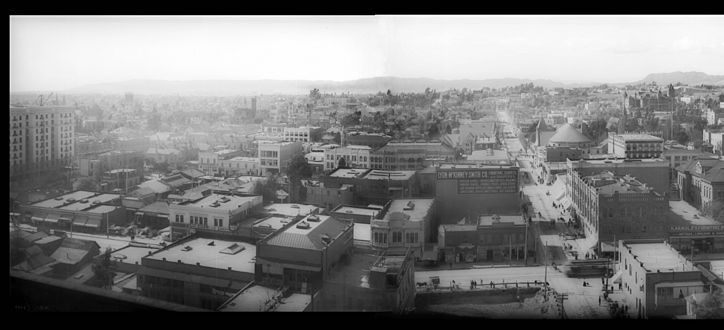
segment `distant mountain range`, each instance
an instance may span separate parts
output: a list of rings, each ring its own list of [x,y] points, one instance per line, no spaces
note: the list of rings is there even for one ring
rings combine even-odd
[[[175,95],[220,96],[274,94],[308,94],[311,89],[317,88],[323,93],[346,93],[367,94],[390,90],[396,93],[403,92],[422,92],[428,87],[439,91],[451,89],[479,89],[484,87],[499,88],[530,83],[546,88],[568,88],[596,86],[603,84],[598,82],[578,83],[563,83],[550,80],[538,80],[510,78],[475,80],[464,79],[456,80],[446,80],[423,78],[376,77],[347,81],[338,81],[322,80],[318,81],[300,80],[203,80],[181,81],[151,80],[132,80],[121,82],[103,83],[86,85],[61,92],[72,94],[89,93],[112,94],[122,94],[127,92],[150,95]],[[724,75],[709,75],[699,72],[652,73],[639,81],[627,83],[608,83],[613,86],[623,86],[629,84],[647,83],[654,81],[660,85],[680,82],[689,85],[707,84],[712,85],[724,85]]]

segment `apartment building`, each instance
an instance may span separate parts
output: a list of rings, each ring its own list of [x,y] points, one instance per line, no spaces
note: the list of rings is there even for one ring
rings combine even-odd
[[[74,129],[75,119],[74,108],[55,106],[36,106],[32,107],[18,106],[11,106],[9,113],[9,131],[10,137],[9,158],[10,176],[52,171],[70,165],[74,152]]]

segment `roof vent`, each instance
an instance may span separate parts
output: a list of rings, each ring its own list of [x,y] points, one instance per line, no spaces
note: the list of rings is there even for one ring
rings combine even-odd
[[[320,220],[319,216],[317,215],[310,215],[307,219],[307,221],[314,222],[319,222]]]
[[[215,242],[213,241],[210,242],[206,245],[211,246],[215,246]]]
[[[219,207],[220,205],[218,201],[215,202],[209,205],[212,207]]]
[[[182,247],[182,251],[183,251],[187,252],[192,250],[193,249],[192,247],[187,245],[187,247],[186,245],[183,249]]]
[[[225,203],[230,201],[230,199],[229,198],[225,196],[226,197],[222,197],[220,200],[221,203]]]
[[[328,244],[332,243],[331,242],[331,238],[327,234],[323,234],[322,236],[321,234],[321,239],[323,243]]]
[[[415,205],[413,201],[409,201],[403,209],[403,210],[407,211],[412,210],[414,209]]]
[[[63,197],[56,197],[55,200],[59,200],[57,201],[63,200]]]
[[[296,225],[296,228],[301,229],[309,229],[311,227],[309,223],[305,221],[302,221]]]

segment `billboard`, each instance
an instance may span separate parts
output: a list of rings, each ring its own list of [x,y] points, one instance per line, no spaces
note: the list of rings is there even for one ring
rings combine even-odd
[[[437,180],[457,180],[457,189],[458,194],[485,194],[508,193],[518,193],[518,173],[517,169],[474,169],[472,170],[458,170],[442,171],[438,170],[437,175]]]

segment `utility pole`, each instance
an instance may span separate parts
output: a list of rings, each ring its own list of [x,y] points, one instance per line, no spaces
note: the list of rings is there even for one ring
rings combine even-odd
[[[526,266],[527,264],[527,250],[528,244],[527,246],[528,240],[528,225],[529,221],[527,218],[526,220],[524,215],[525,226],[525,241],[524,246],[525,244],[524,251],[524,262]]]
[[[547,252],[548,242],[546,241],[544,252],[544,262],[545,266],[544,275],[544,285],[546,296],[546,300],[547,298],[547,293],[548,289],[547,280],[547,266],[548,262],[547,257]]]

